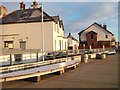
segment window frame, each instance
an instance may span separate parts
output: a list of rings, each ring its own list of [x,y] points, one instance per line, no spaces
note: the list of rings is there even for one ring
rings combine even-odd
[[[105,35],[106,38],[108,38],[108,35]]]
[[[4,48],[13,49],[14,47],[14,42],[12,41],[4,41]],[[10,43],[12,46],[13,47],[9,47]]]

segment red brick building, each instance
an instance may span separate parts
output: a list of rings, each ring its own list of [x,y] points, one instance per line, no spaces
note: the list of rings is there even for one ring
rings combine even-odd
[[[79,46],[80,50],[82,48],[89,48],[91,45],[91,48],[102,48],[104,45],[106,49],[107,48],[115,46],[115,41],[114,34],[111,32],[107,30],[107,25],[103,25],[103,26],[95,22],[96,23],[94,23],[84,30],[82,30],[82,31],[78,33],[79,37]]]

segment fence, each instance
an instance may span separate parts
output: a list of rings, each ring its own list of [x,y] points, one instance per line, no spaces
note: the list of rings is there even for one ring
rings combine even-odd
[[[13,65],[18,64],[22,64],[36,62],[42,61],[42,56],[43,58],[41,51],[42,50],[33,50],[35,49],[31,50],[33,49],[25,50],[11,49],[6,50],[5,48],[3,51],[3,54],[5,55],[0,56],[0,62],[2,63],[1,66]],[[82,54],[84,52],[84,51],[85,50],[89,50],[89,49],[79,49],[80,50],[75,50],[61,51],[57,52],[59,51],[54,52],[50,52],[49,51],[50,55],[47,55],[48,56],[49,56],[49,58],[47,57],[47,60],[55,59],[61,57],[70,57],[75,55]],[[109,50],[112,48],[108,48],[102,49],[104,48],[100,48],[98,49],[92,49],[89,51],[96,52],[101,52],[105,50]],[[44,53],[44,57],[46,61],[46,59],[46,54],[48,53]],[[63,52],[65,53],[60,53],[57,57],[57,55],[59,52]],[[83,52],[82,53],[80,52],[83,50]]]

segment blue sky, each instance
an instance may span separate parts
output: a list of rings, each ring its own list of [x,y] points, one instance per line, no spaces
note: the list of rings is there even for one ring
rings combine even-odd
[[[65,35],[67,36],[70,31],[74,37],[78,39],[78,33],[82,30],[83,30],[95,22],[96,22],[100,24],[107,24],[108,28],[108,30],[115,34],[116,40],[118,40],[118,2],[43,2],[43,6],[45,11],[46,12],[50,15],[55,16],[55,15],[59,15],[62,20],[63,20],[65,29]],[[6,6],[8,11],[8,12],[12,12],[12,11],[20,9],[19,8],[19,2],[4,2],[3,0],[2,4]],[[30,3],[26,3],[26,8],[29,8],[32,3],[33,2],[28,2]],[[37,0],[35,1],[40,1],[38,0]],[[83,1],[88,1],[86,0],[85,0]]]

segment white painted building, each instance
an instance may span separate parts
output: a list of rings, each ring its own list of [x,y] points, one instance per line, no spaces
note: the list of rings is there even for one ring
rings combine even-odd
[[[108,32],[107,25],[103,25],[103,26],[99,24],[98,25],[95,21],[95,23],[89,26],[89,27],[82,31],[78,33],[79,35],[80,47],[83,47],[83,45],[88,46],[88,47],[91,46],[94,48],[98,47],[102,47],[104,45],[106,47],[110,47],[115,45],[115,39],[114,34],[112,34],[109,30]]]
[[[42,26],[41,21],[42,9],[40,8],[36,8],[38,7],[36,3],[34,8],[25,9],[25,5],[22,1],[22,3],[20,3],[20,10],[17,10],[9,14],[2,18],[2,22],[0,25],[0,27],[3,29],[0,29],[0,37],[2,44],[1,42],[0,48],[4,48],[19,49],[42,49],[42,39],[43,41],[42,35],[44,36],[44,47],[44,51],[48,52],[49,51],[66,50],[67,50],[67,40],[68,39],[64,38],[64,27],[63,22],[64,21],[60,20],[59,16],[50,16],[45,12],[43,12],[43,26],[43,30],[42,31],[41,26]],[[43,31],[44,30],[44,35],[43,35]],[[34,2],[33,3],[34,5]]]
[[[70,32],[68,36],[67,37],[68,42],[67,40],[68,44],[68,49],[71,50],[77,50],[79,45],[79,41],[72,36]]]

